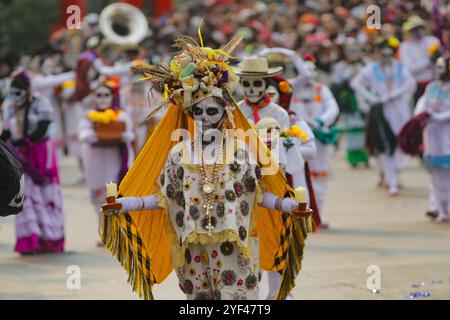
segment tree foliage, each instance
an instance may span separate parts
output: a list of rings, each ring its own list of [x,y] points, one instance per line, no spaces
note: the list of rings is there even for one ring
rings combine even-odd
[[[0,56],[9,55],[15,55],[32,54],[45,48],[48,42],[49,36],[54,28],[58,25],[60,13],[60,0],[0,0]]]

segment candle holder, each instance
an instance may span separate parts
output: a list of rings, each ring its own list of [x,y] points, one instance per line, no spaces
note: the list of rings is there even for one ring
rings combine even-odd
[[[116,197],[111,196],[106,198],[106,204],[103,205],[102,208],[103,211],[108,210],[119,210],[122,208],[122,204],[117,202],[116,201]]]
[[[307,207],[307,203],[305,202],[301,202],[303,203],[299,203],[299,206],[292,209],[293,216],[297,218],[306,218],[310,216],[313,212],[313,210]]]

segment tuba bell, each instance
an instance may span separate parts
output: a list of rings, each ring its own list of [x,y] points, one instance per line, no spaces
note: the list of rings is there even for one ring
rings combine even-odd
[[[113,43],[119,45],[137,45],[148,35],[149,31],[148,22],[146,17],[139,9],[132,5],[125,3],[114,3],[104,8],[100,14],[99,23],[99,28],[104,37]]]

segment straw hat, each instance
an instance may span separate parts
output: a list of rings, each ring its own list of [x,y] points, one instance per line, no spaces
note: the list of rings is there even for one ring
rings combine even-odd
[[[412,16],[410,16],[407,21],[403,24],[403,30],[406,32],[408,32],[419,27],[423,27],[425,26],[425,22],[420,16],[414,15]]]
[[[242,67],[233,67],[233,71],[239,76],[244,77],[256,77],[260,78],[271,77],[278,74],[282,72],[283,68],[281,66],[272,68],[269,68],[268,62],[266,58],[262,57],[245,57],[242,63]]]

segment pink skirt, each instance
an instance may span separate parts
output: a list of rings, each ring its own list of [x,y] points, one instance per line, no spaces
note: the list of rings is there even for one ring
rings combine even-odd
[[[50,141],[32,145],[21,152],[29,164],[41,174],[47,178],[47,183],[43,184],[36,183],[29,175],[25,174],[25,197],[23,211],[15,217],[16,227],[16,242],[15,251],[23,254],[46,253],[59,253],[64,251],[64,217],[62,209],[62,197],[56,158],[56,149],[54,143]]]

